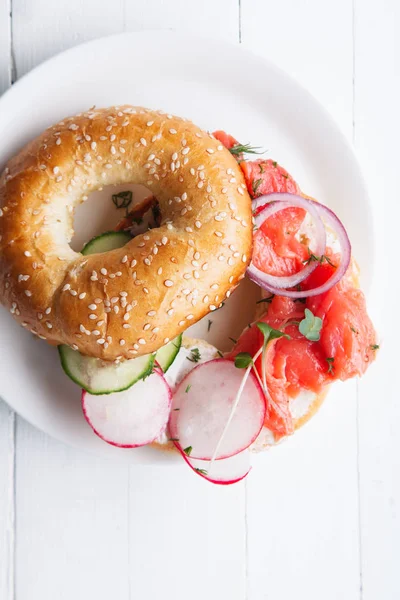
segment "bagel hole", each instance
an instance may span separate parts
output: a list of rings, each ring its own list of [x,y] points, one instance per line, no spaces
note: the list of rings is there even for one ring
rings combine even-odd
[[[132,225],[131,234],[135,235],[143,232],[150,228],[157,227],[159,214],[158,204],[150,190],[143,185],[135,184],[122,184],[106,186],[89,194],[87,199],[76,208],[74,216],[74,234],[70,243],[71,248],[76,252],[80,252],[85,244],[94,237],[106,232],[114,230],[119,226],[121,230],[130,229],[129,225]]]

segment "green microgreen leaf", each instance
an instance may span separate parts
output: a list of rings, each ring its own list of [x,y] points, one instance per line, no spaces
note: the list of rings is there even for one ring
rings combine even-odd
[[[305,311],[305,318],[300,322],[299,326],[299,330],[302,335],[311,341],[319,341],[320,337],[320,333],[322,326],[322,319],[315,316],[310,310],[306,308]]]
[[[253,359],[251,355],[249,353],[245,352],[241,352],[236,355],[234,363],[236,368],[246,368],[251,364],[253,364]]]

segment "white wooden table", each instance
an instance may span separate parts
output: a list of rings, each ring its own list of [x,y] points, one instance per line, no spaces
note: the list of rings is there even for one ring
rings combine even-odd
[[[0,93],[44,59],[77,43],[107,34],[130,30],[170,28],[234,40],[272,59],[299,80],[327,107],[358,152],[374,203],[379,265],[370,304],[384,343],[378,362],[363,381],[349,383],[294,440],[271,452],[253,472],[247,482],[224,489],[207,484],[181,467],[130,467],[113,463],[70,449],[32,428],[2,403],[0,407],[0,600],[123,600],[164,598],[174,600],[287,600],[297,598],[312,600],[394,600],[400,598],[399,560],[400,556],[400,405],[395,378],[399,360],[394,343],[398,326],[399,269],[395,242],[399,237],[397,216],[400,198],[396,181],[399,172],[400,106],[400,2],[394,0],[148,0],[0,0]]]

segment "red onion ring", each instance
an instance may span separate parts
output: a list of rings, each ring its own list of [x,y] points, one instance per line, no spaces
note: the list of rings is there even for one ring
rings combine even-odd
[[[312,214],[313,208],[317,211],[320,218],[323,218],[327,226],[331,228],[336,234],[341,250],[341,260],[333,275],[322,285],[310,290],[298,291],[283,289],[275,285],[270,285],[269,280],[270,276],[264,273],[252,264],[248,268],[247,273],[250,279],[271,293],[292,298],[302,298],[315,296],[326,292],[342,279],[349,266],[351,257],[351,245],[346,231],[342,223],[334,213],[327,207],[315,201],[299,197],[295,195],[284,193],[275,193],[262,197],[256,199],[252,204],[254,210],[259,207],[261,198],[268,198],[270,202],[275,201],[284,201],[293,205],[293,198],[297,202],[299,198],[307,204],[306,210]],[[257,225],[257,218],[265,214],[265,210],[255,217]],[[315,268],[319,264],[315,261]],[[318,254],[323,254],[324,250]],[[303,274],[304,270],[299,273]]]
[[[314,253],[319,256],[325,252],[326,244],[326,233],[324,225],[318,212],[312,204],[306,199],[300,196],[284,193],[275,193],[273,194],[261,196],[252,202],[253,213],[258,208],[267,204],[263,210],[254,217],[255,226],[259,227],[270,217],[274,214],[286,208],[294,207],[303,209],[309,213],[313,219],[316,229],[316,246]],[[296,286],[313,272],[319,263],[312,261],[300,271],[290,276],[274,276],[263,272],[251,263],[247,271],[249,278],[263,287],[268,286],[268,290],[273,291],[269,288],[284,289]],[[263,281],[265,285],[260,284],[259,280]]]

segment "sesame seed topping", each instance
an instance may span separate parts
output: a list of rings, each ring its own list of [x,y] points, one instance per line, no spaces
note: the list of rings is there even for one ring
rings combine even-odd
[[[94,330],[91,332],[93,333],[91,334],[96,336],[100,335],[100,331],[98,330]]]
[[[70,290],[69,291],[72,296],[77,296],[77,291],[72,289]]]
[[[119,342],[120,346],[124,346],[125,344],[125,340],[123,339],[122,338]]]
[[[244,192],[242,188],[240,187],[237,188],[237,189],[240,194],[243,195],[244,195]]]
[[[155,316],[156,315],[156,311],[154,310],[150,310],[152,311],[148,311],[147,314],[147,315],[151,317],[151,316]]]
[[[147,330],[150,329],[151,325],[151,324],[148,323],[144,325],[143,330]]]
[[[167,344],[170,340],[170,338],[166,337],[163,342],[165,343],[163,344]]]
[[[184,155],[187,155],[189,153],[190,149],[189,147],[185,147],[182,151],[183,156]]]
[[[183,326],[185,323],[185,321],[184,320],[180,320],[178,324],[179,326]]]
[[[29,290],[25,290],[25,295],[29,297],[30,297],[32,296],[32,292]]]
[[[97,317],[97,315],[95,314],[89,314],[89,319],[92,320],[96,319]]]
[[[245,254],[243,254],[242,257],[242,262],[244,262],[244,264],[247,260],[247,258]]]
[[[190,314],[186,316],[187,321],[188,320],[192,320],[194,317],[194,315],[192,314]]]
[[[29,251],[25,251],[24,254],[26,257],[31,257],[31,253]]]
[[[100,327],[104,324],[104,320],[101,320],[99,321],[95,324],[99,327]]]
[[[175,129],[171,128],[170,130],[169,128],[169,133],[173,135],[177,134],[177,131]]]
[[[95,341],[100,345],[101,345],[105,344],[105,340],[104,338],[100,338],[97,340]]]
[[[130,267],[133,268],[137,265],[137,261],[134,259],[133,259],[130,264]]]
[[[173,281],[168,279],[164,281],[164,285],[167,287],[172,287],[173,285]]]
[[[88,305],[88,308],[91,310],[95,310],[97,309],[97,305],[95,304],[92,304]]]
[[[211,148],[208,148],[207,151],[209,154],[213,154],[214,152],[215,151]]]
[[[53,327],[51,323],[47,321],[46,324],[46,326],[49,328],[47,329],[52,329],[52,327]]]
[[[139,344],[144,345],[146,344],[146,342],[143,338],[139,338],[138,341]]]
[[[123,326],[124,329],[127,329],[131,327],[131,325],[127,323],[124,323]]]
[[[167,311],[167,315],[169,316],[173,315],[174,311],[172,308]]]
[[[211,305],[210,304],[209,309],[212,311],[216,310],[216,306],[215,305]]]
[[[154,121],[148,121],[147,124],[148,127],[151,127],[154,123]]]

